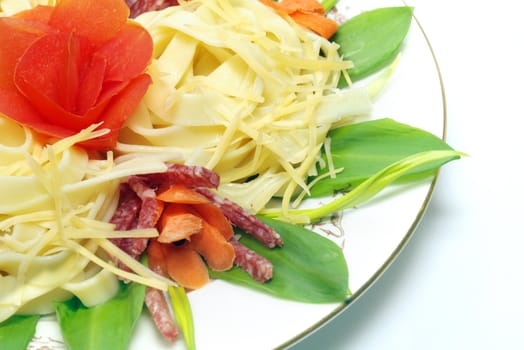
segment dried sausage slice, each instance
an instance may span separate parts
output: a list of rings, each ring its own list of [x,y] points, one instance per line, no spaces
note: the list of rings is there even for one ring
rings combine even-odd
[[[141,14],[145,12],[151,11],[155,11],[163,9],[170,6],[178,5],[178,0],[125,0],[130,9],[130,18],[134,18]]]

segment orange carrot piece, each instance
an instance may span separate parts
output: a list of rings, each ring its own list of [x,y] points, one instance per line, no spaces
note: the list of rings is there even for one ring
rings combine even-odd
[[[160,233],[158,239],[159,242],[164,243],[170,243],[189,238],[190,236],[200,232],[202,228],[203,224],[202,225],[203,219],[199,216],[194,214],[192,210],[187,205],[175,203],[169,203],[164,210],[159,222],[159,229]]]
[[[193,207],[200,217],[212,226],[216,227],[225,239],[227,240],[231,239],[234,233],[233,228],[231,223],[223,213],[221,209],[214,205],[210,203],[206,203],[204,204],[199,204],[193,205]]]
[[[148,265],[151,270],[164,276],[167,276],[167,272],[166,257],[161,243],[160,243],[155,239],[150,239],[149,244],[147,249],[148,261]]]
[[[235,257],[234,247],[225,239],[216,227],[212,226],[205,221],[203,221],[203,227],[200,233],[192,236],[191,239],[190,244],[195,250],[197,252],[202,255],[211,269],[217,271],[225,271],[232,268]]]
[[[169,276],[180,285],[188,289],[197,289],[202,287],[209,282],[209,274],[206,266],[200,255],[194,250],[186,244],[178,246],[169,244],[163,244],[164,251],[166,254],[166,263]]]
[[[317,13],[321,15],[325,15],[325,11],[324,9],[318,0],[283,0],[279,2],[280,8],[286,9],[287,13],[292,14],[297,11],[306,12],[310,12]]]
[[[276,2],[272,0],[259,0],[264,4],[274,9],[281,14],[289,14],[293,20],[300,25],[313,31],[324,38],[330,38],[335,33],[338,28],[338,22],[326,17],[324,9],[320,3],[316,0],[283,0],[279,2]]]
[[[324,38],[328,39],[337,31],[338,27],[338,23],[331,19],[317,13],[297,11],[290,16],[299,24],[313,31]]]
[[[187,187],[179,184],[169,186],[166,190],[161,190],[157,195],[157,199],[161,200],[165,202],[173,203],[194,204],[208,203],[209,202],[207,198]]]
[[[260,0],[260,2],[261,2],[265,5],[272,8],[278,12],[285,14],[288,14],[287,9],[283,8],[280,4],[281,3],[271,0]]]

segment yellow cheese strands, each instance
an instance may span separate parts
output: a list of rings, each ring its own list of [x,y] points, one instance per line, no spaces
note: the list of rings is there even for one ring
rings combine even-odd
[[[145,13],[136,19],[151,32],[154,42],[154,58],[148,70],[153,79],[153,83],[135,114],[130,119],[121,133],[117,151],[130,154],[136,153],[157,154],[165,152],[179,152],[186,163],[202,165],[213,169],[221,175],[220,193],[254,212],[260,211],[273,196],[283,196],[284,210],[292,197],[299,189],[306,190],[305,177],[313,174],[319,151],[329,129],[335,123],[346,123],[356,116],[368,113],[372,107],[366,90],[353,87],[341,90],[336,87],[342,72],[351,66],[351,62],[343,61],[337,52],[338,46],[304,29],[288,18],[282,17],[256,0],[194,0],[157,12]]]
[[[128,175],[164,171],[166,167],[164,160],[157,157],[142,159],[128,156],[124,159],[113,159],[111,153],[104,159],[90,159],[85,151],[74,144],[96,136],[105,131],[93,131],[96,125],[78,134],[49,145],[42,144],[28,129],[0,116],[0,210],[0,322],[17,313],[51,313],[51,301],[63,300],[74,295],[78,296],[87,307],[110,299],[118,289],[117,275],[145,284],[164,289],[171,283],[150,271],[121,251],[108,240],[113,237],[153,237],[158,235],[157,230],[114,231],[114,225],[108,223],[117,203],[118,184]],[[132,272],[124,271],[107,262],[110,255],[122,261],[130,267]]]

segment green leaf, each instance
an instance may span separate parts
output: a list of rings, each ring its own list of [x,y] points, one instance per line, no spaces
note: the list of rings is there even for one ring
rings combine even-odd
[[[168,291],[170,298],[175,317],[184,337],[186,346],[188,350],[194,350],[196,349],[193,319],[191,307],[184,288],[179,286],[179,287],[168,286]]]
[[[328,136],[331,140],[331,154],[335,170],[341,168],[345,169],[334,178],[327,177],[315,183],[311,190],[311,196],[316,197],[331,195],[336,191],[354,187],[382,169],[410,155],[421,152],[433,150],[453,150],[442,139],[426,131],[387,118],[352,124],[332,130]],[[405,181],[419,179],[435,173],[440,166],[455,158],[445,158],[432,162],[426,163],[403,174],[401,180]],[[319,169],[319,174],[328,173],[328,168]],[[322,156],[326,160],[325,151]]]
[[[324,10],[326,13],[330,11],[338,2],[338,0],[321,0],[320,2],[324,9]]]
[[[136,323],[142,311],[145,295],[145,286],[135,283],[121,284],[121,289],[113,299],[93,307],[87,308],[76,298],[55,305],[58,320],[65,342],[70,350],[98,350],[102,349],[121,350],[127,349]]]
[[[0,323],[0,346],[2,349],[17,350],[26,350],[35,333],[37,324],[40,316],[36,315],[25,316],[19,315],[15,315]]]
[[[282,237],[285,245],[281,248],[267,248],[247,234],[243,235],[240,242],[263,256],[273,263],[273,276],[271,280],[263,284],[253,280],[244,271],[237,267],[225,272],[210,271],[211,277],[218,278],[259,290],[281,298],[310,303],[319,303],[340,302],[346,300],[350,294],[348,286],[348,270],[342,249],[330,240],[303,227],[283,222],[261,217],[262,220],[274,228]]]
[[[403,6],[401,7],[391,7],[381,8],[365,12],[354,17],[342,24],[331,39],[340,45],[339,52],[343,59],[352,61],[355,66],[347,71],[353,82],[364,78],[387,66],[396,56],[399,52],[410,27],[413,11],[413,7]]]
[[[463,153],[451,150],[434,150],[414,154],[394,163],[378,172],[360,184],[352,190],[328,203],[316,208],[290,210],[284,215],[279,211],[270,212],[264,215],[283,220],[290,220],[296,223],[315,223],[324,219],[330,215],[339,211],[350,208],[365,202],[373,197],[400,177],[413,169],[417,168],[429,163],[434,163],[446,159],[457,159],[464,155]]]

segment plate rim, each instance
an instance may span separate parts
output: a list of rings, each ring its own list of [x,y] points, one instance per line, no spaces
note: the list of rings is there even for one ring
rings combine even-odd
[[[407,232],[388,258],[372,276],[357,290],[353,292],[351,296],[344,301],[327,315],[297,335],[275,348],[277,350],[287,349],[299,343],[323,327],[327,325],[338,316],[346,311],[370,289],[393,264],[407,246],[414,235],[427,210],[432,197],[439,177],[440,169],[439,169],[432,180],[429,186],[428,191],[414,220],[411,224]],[[444,142],[447,137],[447,107],[445,89],[442,75],[438,61],[435,52],[427,35],[420,21],[414,12],[413,18],[423,37],[424,41],[428,47],[436,70],[439,84],[442,102],[442,120],[441,138]],[[406,1],[402,1],[404,5],[409,6]]]

